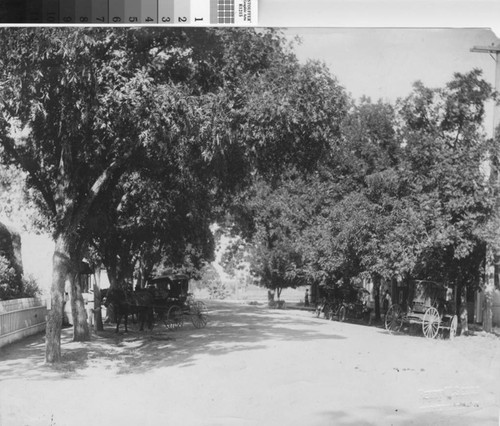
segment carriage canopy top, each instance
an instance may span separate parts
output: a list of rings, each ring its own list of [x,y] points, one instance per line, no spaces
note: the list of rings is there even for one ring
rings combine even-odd
[[[186,296],[188,292],[189,286],[189,277],[185,275],[181,274],[169,274],[165,275],[159,276],[149,280],[147,286],[150,287],[156,288],[160,290],[168,292],[169,297],[181,298]]]

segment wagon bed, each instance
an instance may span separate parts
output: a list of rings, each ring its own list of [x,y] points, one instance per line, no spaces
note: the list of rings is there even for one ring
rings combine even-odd
[[[431,281],[417,281],[415,284],[415,293],[412,299],[410,306],[405,310],[398,304],[391,305],[386,314],[385,323],[385,328],[391,332],[396,332],[401,330],[405,324],[410,326],[415,325],[421,326],[423,334],[427,338],[436,338],[440,330],[446,330],[450,338],[455,338],[458,326],[458,316],[447,307],[446,296],[449,289],[445,286]]]

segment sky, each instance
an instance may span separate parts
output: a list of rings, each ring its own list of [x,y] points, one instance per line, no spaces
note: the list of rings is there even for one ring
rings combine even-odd
[[[442,87],[453,78],[453,72],[466,72],[476,68],[482,69],[484,79],[494,86],[495,82],[495,61],[489,54],[470,52],[473,46],[487,46],[500,43],[494,32],[488,29],[463,28],[459,29],[409,28],[402,29],[362,28],[292,28],[283,30],[286,36],[291,39],[297,34],[303,42],[294,48],[299,60],[318,59],[325,62],[334,76],[355,100],[364,95],[371,97],[373,101],[381,99],[391,102],[410,93],[414,82],[419,80],[429,87]],[[493,102],[486,106],[487,113],[484,124],[486,132],[491,136],[493,125]]]

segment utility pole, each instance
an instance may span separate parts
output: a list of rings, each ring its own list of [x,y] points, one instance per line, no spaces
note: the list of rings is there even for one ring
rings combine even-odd
[[[491,332],[492,328],[493,312],[492,312],[495,283],[500,281],[500,243],[497,236],[500,233],[495,229],[495,241],[487,250],[488,253],[486,261],[485,305],[485,309],[483,315],[483,327],[486,332]],[[495,72],[495,91],[500,91],[500,41],[496,44],[494,43],[490,46],[476,46],[471,49],[471,52],[488,53],[494,60],[496,65]],[[498,127],[500,124],[500,105],[495,101],[493,121],[493,139],[495,140],[498,135]],[[493,165],[490,161],[491,177],[499,183],[500,175],[498,168],[500,159],[493,159]],[[500,217],[500,198],[498,193],[496,193],[496,210],[493,222],[497,224]]]

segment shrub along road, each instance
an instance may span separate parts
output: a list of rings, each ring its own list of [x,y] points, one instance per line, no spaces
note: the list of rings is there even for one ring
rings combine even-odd
[[[428,340],[420,336],[391,335],[381,328],[317,319],[310,312],[291,310],[270,310],[266,307],[211,301],[208,328],[197,330],[187,321],[182,329],[172,332],[158,326],[150,333],[139,333],[135,327],[127,334],[115,335],[111,326],[87,343],[71,342],[71,330],[63,330],[63,363],[57,367],[44,366],[44,336],[36,336],[0,350],[0,425],[85,425],[94,424],[147,425],[172,424],[195,425],[431,425],[497,425],[499,412],[500,341],[498,337],[481,333],[452,340]]]

